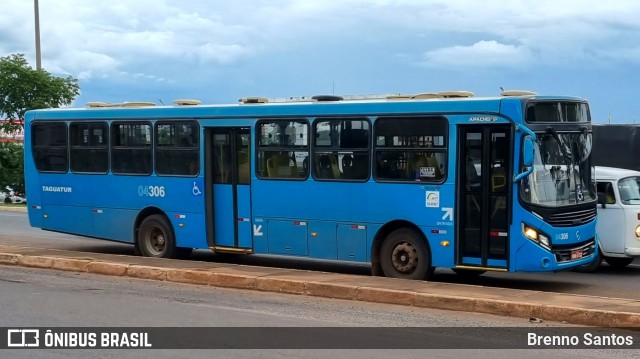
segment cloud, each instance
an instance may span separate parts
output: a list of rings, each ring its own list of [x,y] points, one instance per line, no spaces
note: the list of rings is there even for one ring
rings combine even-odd
[[[630,80],[629,76],[611,77],[614,72],[635,73],[640,63],[640,1],[620,0],[614,2],[586,2],[582,0],[512,0],[341,0],[240,0],[234,1],[168,0],[59,0],[40,2],[41,37],[43,67],[54,74],[71,75],[80,79],[83,96],[97,96],[108,90],[115,98],[133,91],[137,94],[153,93],[152,100],[172,91],[179,96],[216,93],[234,99],[240,93],[291,95],[314,93],[319,89],[332,88],[333,81],[352,92],[412,90],[428,80],[436,87],[455,87],[450,72],[430,70],[452,69],[466,83],[472,75],[474,80],[495,87],[496,75],[504,76],[499,83],[514,81],[516,87],[529,87],[554,70],[566,77],[565,81],[549,80],[549,89],[562,90],[561,85],[584,83],[586,74],[606,73],[617,82]],[[35,63],[33,2],[22,0],[2,0],[0,43],[0,57],[19,52]],[[526,70],[513,77],[513,70],[524,66]],[[568,91],[583,90],[582,85]]]
[[[490,41],[480,41],[470,46],[457,46],[441,48],[429,51],[424,56],[423,65],[439,67],[484,67],[507,66],[519,66],[531,62],[532,58],[532,52],[526,47],[498,43],[497,41],[492,40]]]
[[[209,66],[225,66],[262,57],[294,52],[291,48],[312,44],[320,49],[330,47],[339,40],[341,45],[350,40],[355,52],[359,42],[377,42],[380,48],[397,48],[395,52],[406,54],[407,62],[415,62],[418,57],[437,64],[456,63],[446,59],[449,54],[468,54],[476,65],[488,66],[512,63],[505,58],[494,58],[491,54],[508,54],[515,57],[513,61],[529,59],[533,53],[541,55],[537,59],[551,64],[572,61],[632,61],[627,50],[629,39],[640,39],[640,25],[636,20],[640,3],[627,0],[616,1],[616,7],[599,1],[586,6],[580,1],[539,0],[534,3],[527,1],[511,1],[435,0],[427,2],[419,0],[345,0],[338,2],[319,0],[262,0],[223,2],[205,2],[194,0],[93,0],[61,0],[54,2],[40,2],[43,62],[49,68],[60,69],[63,73],[104,74],[124,72],[138,73],[157,69],[148,62],[182,63],[193,68],[205,64]],[[0,35],[0,50],[3,54],[18,51],[33,53],[33,36],[30,28],[33,24],[32,3],[21,0],[6,0],[11,11],[0,14],[7,36]],[[421,43],[410,42],[417,37],[422,39]]]

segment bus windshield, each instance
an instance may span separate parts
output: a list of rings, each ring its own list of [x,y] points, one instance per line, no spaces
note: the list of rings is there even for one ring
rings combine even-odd
[[[567,206],[596,200],[596,194],[594,170],[590,159],[592,139],[589,133],[557,133],[552,127],[547,132],[539,136],[536,144],[533,171],[523,183],[521,187],[521,196],[525,201],[535,205],[552,206]]]

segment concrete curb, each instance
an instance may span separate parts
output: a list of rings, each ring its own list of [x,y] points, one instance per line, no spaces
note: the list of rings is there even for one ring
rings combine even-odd
[[[562,321],[567,323],[603,327],[627,327],[640,329],[640,300],[605,298],[542,292],[524,297],[521,290],[504,290],[496,295],[496,288],[488,288],[493,294],[484,294],[479,289],[485,287],[398,280],[385,278],[353,276],[279,269],[228,265],[209,268],[193,268],[210,263],[178,261],[182,264],[194,264],[189,268],[171,268],[173,261],[167,260],[112,255],[113,261],[79,258],[77,252],[53,251],[46,255],[28,254],[29,249],[15,247],[24,253],[0,252],[0,265],[19,266],[60,270],[200,285],[291,294],[438,309],[472,312],[524,318],[533,317],[551,321]],[[509,300],[506,291],[517,293],[512,296],[521,300]],[[623,308],[619,311],[599,309],[604,307]],[[138,264],[142,262],[154,263],[158,265]],[[458,291],[464,294],[446,294]],[[70,258],[60,255],[67,253]]]
[[[4,206],[0,206],[0,211],[15,212],[17,212],[26,213],[27,211],[26,205],[25,207],[14,207]]]

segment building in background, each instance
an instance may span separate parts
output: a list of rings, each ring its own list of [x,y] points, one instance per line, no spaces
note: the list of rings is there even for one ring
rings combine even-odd
[[[5,132],[3,124],[8,123],[9,120],[4,119],[0,119],[0,142],[10,142],[23,144],[24,140],[24,129],[22,128],[18,130],[11,132]]]

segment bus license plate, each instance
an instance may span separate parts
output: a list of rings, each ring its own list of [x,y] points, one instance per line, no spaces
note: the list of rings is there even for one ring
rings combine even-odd
[[[573,250],[575,251],[571,251],[571,260],[575,260],[580,259],[583,257],[583,250]]]

